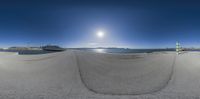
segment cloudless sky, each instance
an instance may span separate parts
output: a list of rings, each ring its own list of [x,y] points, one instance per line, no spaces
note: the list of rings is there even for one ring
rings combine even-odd
[[[65,47],[119,47],[142,48],[156,48],[175,47],[175,42],[178,41],[185,47],[200,47],[200,3],[198,0],[194,1],[190,0],[186,1],[182,0],[67,0],[63,1],[53,0],[46,1],[42,0],[36,0],[32,1],[28,0],[9,1],[0,1],[0,47],[19,46],[39,46],[47,44],[56,44]],[[101,31],[105,32],[105,38],[98,38],[96,35],[97,31]]]

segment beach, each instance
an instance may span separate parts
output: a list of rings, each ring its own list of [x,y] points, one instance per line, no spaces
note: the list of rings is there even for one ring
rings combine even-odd
[[[68,50],[66,51],[46,54],[30,55],[18,55],[17,53],[7,52],[0,52],[0,99],[196,99],[200,98],[200,60],[199,62],[200,52],[186,52],[178,55],[172,51],[161,52],[145,53],[119,54],[98,53],[73,50]]]

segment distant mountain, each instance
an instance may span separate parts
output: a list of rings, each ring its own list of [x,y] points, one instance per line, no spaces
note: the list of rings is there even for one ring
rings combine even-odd
[[[41,48],[46,51],[64,51],[65,49],[60,47],[56,45],[45,45],[47,46],[42,46]]]

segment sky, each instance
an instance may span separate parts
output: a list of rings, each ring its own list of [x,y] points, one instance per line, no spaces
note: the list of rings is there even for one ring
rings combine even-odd
[[[55,0],[33,0],[35,1],[27,0],[12,0],[6,0],[4,1],[0,1],[0,47],[21,46],[40,46],[48,44],[57,45],[64,47],[117,47],[140,48],[158,48],[175,47],[176,41],[179,41],[183,47],[200,47],[200,1],[196,0],[195,1],[189,0],[186,1],[182,0],[67,0],[63,1]],[[104,33],[104,37],[100,37],[96,34],[100,31]]]

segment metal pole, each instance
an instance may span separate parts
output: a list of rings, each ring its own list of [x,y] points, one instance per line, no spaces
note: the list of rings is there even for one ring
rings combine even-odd
[[[178,42],[176,42],[176,53],[179,54],[180,54],[180,43]]]

